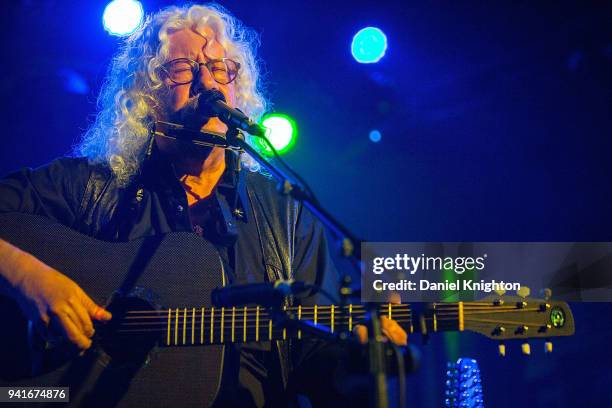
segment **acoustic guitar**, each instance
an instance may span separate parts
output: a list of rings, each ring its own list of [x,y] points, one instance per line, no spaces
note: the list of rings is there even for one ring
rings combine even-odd
[[[201,407],[211,405],[217,395],[223,371],[224,346],[230,343],[259,342],[305,337],[306,333],[276,326],[268,309],[256,306],[218,308],[210,305],[211,291],[225,285],[223,265],[214,246],[194,233],[178,232],[121,243],[97,240],[41,217],[23,214],[0,214],[0,237],[23,249],[73,279],[99,304],[106,305],[113,314],[112,322],[97,326],[93,346],[82,356],[66,341],[43,341],[35,334],[15,303],[0,297],[0,318],[3,324],[0,339],[0,386],[69,386],[71,406],[137,406],[166,407],[175,405]],[[563,302],[507,296],[489,298],[474,302],[442,303],[429,304],[414,316],[409,304],[382,304],[379,312],[399,322],[409,333],[430,333],[442,331],[472,331],[499,341],[534,338],[546,339],[574,334],[574,321],[568,305]],[[367,315],[363,305],[291,307],[290,312],[299,319],[326,326],[331,332],[349,331]]]

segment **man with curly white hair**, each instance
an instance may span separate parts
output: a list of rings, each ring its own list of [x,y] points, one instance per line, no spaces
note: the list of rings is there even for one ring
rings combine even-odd
[[[258,69],[254,54],[256,36],[220,7],[195,5],[187,7],[169,7],[149,17],[140,29],[129,37],[113,61],[98,101],[99,111],[95,121],[75,150],[76,157],[59,159],[36,170],[24,169],[0,181],[0,213],[17,212],[42,215],[93,237],[113,241],[126,241],[178,231],[192,231],[217,245],[233,283],[261,282],[282,279],[297,279],[334,288],[337,278],[330,264],[326,240],[322,227],[307,210],[290,198],[278,196],[272,182],[257,171],[257,165],[243,156],[240,164],[233,153],[218,147],[202,147],[152,134],[151,129],[157,121],[178,121],[212,135],[225,135],[228,127],[216,117],[204,117],[196,111],[200,95],[213,91],[220,92],[230,106],[242,109],[247,116],[258,119],[268,107],[260,88]],[[45,330],[55,326],[62,335],[83,350],[91,347],[94,328],[92,321],[111,320],[111,314],[92,300],[74,281],[27,253],[0,239],[0,288],[18,301],[26,316]],[[235,352],[228,362],[231,390],[219,394],[221,404],[268,405],[285,405],[284,389],[296,360],[286,341],[248,346]],[[396,343],[406,343],[406,334],[394,321],[384,320],[383,332]]]

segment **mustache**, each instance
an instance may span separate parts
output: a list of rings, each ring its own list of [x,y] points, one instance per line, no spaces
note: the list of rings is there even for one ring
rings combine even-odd
[[[203,114],[199,108],[199,103],[200,95],[196,95],[188,100],[186,104],[180,109],[172,113],[169,118],[170,122],[181,124],[187,128],[198,130],[213,117]]]

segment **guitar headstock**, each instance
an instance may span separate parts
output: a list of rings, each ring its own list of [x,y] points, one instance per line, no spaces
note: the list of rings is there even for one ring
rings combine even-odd
[[[482,383],[480,376],[480,371],[476,360],[467,358],[459,358],[456,363],[448,363],[446,386],[445,405],[448,408],[484,408],[483,398]]]
[[[523,340],[522,350],[523,354],[530,354],[531,350],[527,340],[533,338],[540,338],[545,339],[545,352],[552,352],[551,337],[569,336],[575,333],[574,320],[569,306],[566,302],[550,300],[550,290],[546,290],[545,297],[541,299],[529,298],[529,288],[524,288],[514,296],[507,296],[502,292],[475,302],[463,302],[457,307],[456,318],[458,329],[475,332],[494,340],[500,340],[499,355],[505,355],[505,346],[503,341],[516,339]],[[436,304],[436,313],[439,319],[446,313],[444,304]]]

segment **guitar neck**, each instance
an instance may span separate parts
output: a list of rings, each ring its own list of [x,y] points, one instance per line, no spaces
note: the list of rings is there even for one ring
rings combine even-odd
[[[306,335],[299,329],[294,330],[280,327],[276,325],[267,308],[253,306],[242,307],[211,307],[173,308],[158,310],[128,311],[117,330],[118,335],[146,334],[160,336],[164,346],[181,346],[268,341],[292,338],[301,338]],[[310,322],[315,325],[327,327],[332,334],[345,330],[352,331],[355,325],[365,321],[367,310],[363,305],[351,304],[343,307],[335,305],[296,306],[283,309],[295,319]],[[408,332],[428,330],[440,331],[445,330],[462,330],[460,314],[462,310],[461,303],[444,303],[444,316],[439,318],[422,318],[417,328],[413,323],[410,304],[382,304],[379,309],[379,314],[395,320]]]
[[[496,340],[539,338],[548,339],[552,337],[573,335],[574,323],[571,311],[565,302],[536,299],[527,300],[523,298],[508,296],[503,299],[490,297],[481,301],[432,303],[426,305],[418,312],[408,304],[384,304],[379,307],[379,315],[385,316],[398,322],[407,332],[425,334],[444,331],[472,331]],[[268,309],[256,306],[218,308],[212,307],[173,308],[157,310],[130,310],[117,324],[115,334],[128,336],[136,334],[156,336],[160,344],[167,346],[181,346],[268,341],[302,337],[306,335],[301,329],[288,329],[276,323]],[[284,309],[292,318],[327,328],[333,334],[346,330],[352,331],[355,326],[366,319],[367,310],[365,306],[352,304],[344,306],[331,305],[297,306]]]

